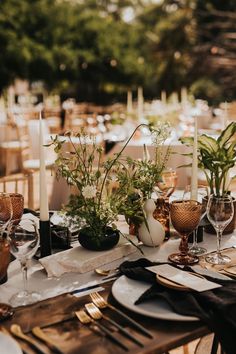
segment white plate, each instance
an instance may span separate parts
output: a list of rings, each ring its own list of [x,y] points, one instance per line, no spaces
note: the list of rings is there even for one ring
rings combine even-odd
[[[123,275],[115,281],[112,287],[112,293],[115,299],[122,305],[128,309],[139,314],[154,318],[166,320],[177,321],[198,321],[199,319],[195,317],[189,316],[185,316],[175,313],[168,304],[168,303],[161,299],[147,301],[147,302],[137,305],[134,304],[136,300],[140,297],[143,292],[147,290],[151,285],[143,282],[130,279]]]
[[[1,354],[23,354],[23,353],[20,347],[16,341],[8,335],[4,334],[5,333],[0,333],[0,350]]]

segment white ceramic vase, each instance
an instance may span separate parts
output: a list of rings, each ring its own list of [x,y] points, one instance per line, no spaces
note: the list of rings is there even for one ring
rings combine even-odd
[[[164,241],[165,233],[164,226],[163,228],[162,224],[153,217],[153,213],[156,207],[154,201],[151,199],[146,200],[146,201],[144,205],[144,209],[146,217],[147,224],[147,226],[145,222],[142,223],[139,229],[139,237],[140,241],[142,241],[145,246],[154,247],[158,246]],[[147,227],[148,224],[148,229]]]

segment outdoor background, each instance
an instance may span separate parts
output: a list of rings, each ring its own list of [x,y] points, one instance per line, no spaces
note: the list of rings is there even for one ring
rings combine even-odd
[[[18,78],[28,80],[32,91],[38,94],[59,94],[62,100],[72,97],[79,101],[90,101],[105,104],[126,100],[127,89],[135,90],[139,85],[143,86],[146,100],[159,97],[163,89],[168,95],[174,92],[180,93],[181,87],[185,87],[197,98],[207,99],[209,103],[215,105],[225,100],[231,101],[236,98],[236,0],[166,0],[162,1],[122,0],[1,0],[0,5],[0,92],[4,95],[8,86]]]

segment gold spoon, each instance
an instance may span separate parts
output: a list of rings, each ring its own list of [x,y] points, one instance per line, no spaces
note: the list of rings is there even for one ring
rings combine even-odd
[[[13,335],[29,343],[32,348],[39,354],[45,354],[45,351],[43,351],[37,342],[33,339],[27,335],[25,335],[22,331],[20,326],[16,324],[12,324],[14,325],[11,325],[10,330]]]
[[[109,270],[103,269],[98,268],[94,269],[95,273],[102,276],[106,276],[110,274],[112,272],[116,273],[117,272],[119,271],[119,267],[118,267],[114,269],[107,269]]]
[[[59,354],[63,354],[63,353],[57,346],[51,338],[47,335],[45,333],[41,328],[37,326],[32,329],[32,333],[38,338],[44,342],[45,342],[48,347],[55,353]]]

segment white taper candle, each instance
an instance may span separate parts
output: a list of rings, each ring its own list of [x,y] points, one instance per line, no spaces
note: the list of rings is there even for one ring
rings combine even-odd
[[[194,119],[194,133],[193,152],[192,162],[191,181],[191,199],[196,200],[197,200],[197,195],[198,177],[198,133],[197,116],[195,116]]]
[[[142,87],[138,87],[137,104],[137,111],[139,124],[142,121],[143,117],[143,105],[144,101],[143,96],[143,89]]]
[[[49,219],[48,198],[47,193],[46,172],[45,163],[44,149],[45,149],[44,145],[43,132],[43,125],[41,113],[40,111],[39,122],[39,136],[40,164],[40,193],[39,197],[40,201],[40,219],[41,221],[45,221],[49,220]]]
[[[127,113],[132,113],[133,109],[132,96],[132,91],[128,91],[127,94]]]

